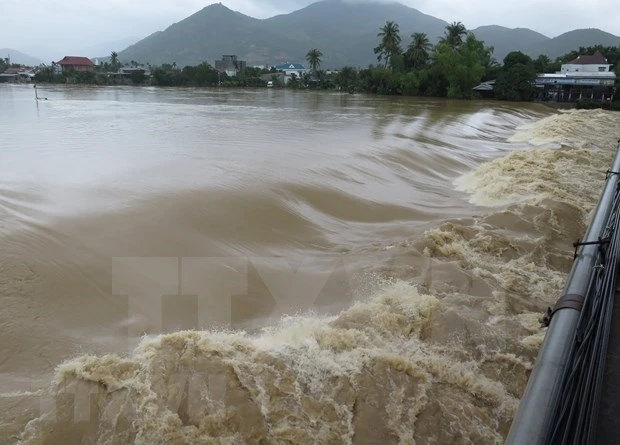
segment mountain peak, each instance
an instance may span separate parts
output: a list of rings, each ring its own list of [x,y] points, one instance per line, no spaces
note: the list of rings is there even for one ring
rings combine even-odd
[[[10,57],[11,63],[15,63],[24,65],[29,66],[38,66],[43,62],[37,58],[32,56],[10,48],[2,48],[0,51],[0,58]]]
[[[204,7],[203,9],[193,15],[204,13],[217,14],[241,14],[229,8],[225,5],[220,2],[218,3],[214,3]]]
[[[337,68],[346,65],[361,67],[376,62],[376,55],[372,52],[378,43],[377,32],[388,21],[397,21],[404,46],[409,43],[411,34],[415,32],[425,33],[433,44],[444,34],[447,22],[395,1],[385,0],[322,0],[290,13],[264,19],[256,19],[230,9],[220,2],[214,3],[160,32],[152,35],[119,53],[120,60],[133,60],[155,64],[171,63],[175,61],[179,65],[194,65],[206,61],[212,64],[224,54],[235,54],[250,64],[270,65],[285,60],[292,62],[303,62],[309,48],[319,48],[323,54],[322,66]],[[495,58],[502,59],[509,51],[520,50],[538,54],[545,53],[551,57],[561,55],[582,45],[589,46],[590,40],[583,38],[566,39],[557,46],[544,46],[550,38],[526,28],[511,29],[492,25],[473,30],[476,36],[495,48]],[[608,41],[601,32],[595,39],[604,45]]]
[[[204,10],[223,10],[232,11],[232,10],[219,1],[218,3],[214,3],[207,6],[202,9]]]

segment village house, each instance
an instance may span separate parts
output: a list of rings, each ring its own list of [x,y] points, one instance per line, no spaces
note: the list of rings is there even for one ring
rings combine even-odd
[[[275,66],[275,69],[279,71],[284,72],[286,76],[290,76],[294,73],[298,78],[308,71],[302,64],[294,63],[288,63],[284,64]]]
[[[95,70],[95,66],[91,60],[86,57],[72,56],[66,56],[61,60],[56,63],[61,67],[62,72],[74,71],[91,72]]]
[[[597,51],[592,55],[581,55],[569,62],[561,65],[561,73],[588,72],[586,73],[601,72],[610,72],[612,66],[607,60],[601,52]]]
[[[119,71],[115,73],[108,74],[109,78],[122,83],[129,85],[133,83],[133,79],[134,73],[141,73],[145,80],[151,77],[151,73],[150,69],[141,67],[121,67]]]
[[[561,65],[560,71],[552,74],[539,74],[536,79],[535,84],[539,90],[537,95],[539,99],[545,100],[572,101],[587,99],[601,101],[611,101],[613,97],[616,74],[612,70],[612,66],[599,51],[592,55],[581,55],[567,63]]]
[[[34,77],[34,73],[31,68],[23,67],[10,67],[0,74],[0,83],[14,83],[27,82],[31,81]]]
[[[561,65],[561,70],[554,73],[539,73],[533,83],[536,89],[535,98],[543,101],[576,102],[584,99],[604,103],[612,103],[614,94],[617,75],[602,53],[598,51],[591,55],[580,55],[574,59]],[[484,97],[492,97],[494,93],[495,79],[481,83],[473,89],[478,92]]]

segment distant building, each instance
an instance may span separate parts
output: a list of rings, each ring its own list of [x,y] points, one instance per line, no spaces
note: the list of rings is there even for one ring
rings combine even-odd
[[[121,67],[118,72],[108,74],[109,78],[122,83],[129,84],[133,83],[132,76],[137,72],[143,74],[145,79],[151,77],[151,73],[150,69],[146,68],[134,67]]]
[[[288,76],[295,74],[297,77],[301,77],[305,73],[309,71],[301,64],[295,63],[288,63],[284,64],[275,66],[276,70],[283,72]]]
[[[616,74],[611,69],[612,65],[607,63],[607,59],[598,51],[593,55],[581,55],[567,63],[561,65],[561,71],[551,74],[539,74],[536,79],[535,84],[541,91],[540,97],[561,100],[579,100],[583,98],[600,99],[611,96],[616,79]]]
[[[95,66],[91,60],[86,57],[70,56],[66,56],[61,60],[56,63],[61,67],[63,72],[72,71],[94,71]]]
[[[551,74],[539,74],[537,78],[537,83],[544,84],[580,85],[597,86],[613,86],[617,75],[611,69],[612,65],[607,63],[607,59],[598,51],[593,55],[581,55],[569,62],[561,65],[561,71]]]
[[[581,55],[567,63],[561,65],[560,71],[553,73],[539,73],[533,83],[536,88],[535,97],[540,100],[547,101],[573,102],[588,99],[603,102],[612,102],[617,74],[612,71],[612,66],[599,51],[592,55]],[[473,88],[484,96],[491,96],[496,82],[492,80],[483,83]]]
[[[6,82],[14,83],[18,83],[27,82],[31,81],[34,77],[34,73],[31,69],[24,67],[10,67],[0,74],[0,83],[8,83]]]
[[[608,63],[606,58],[598,51],[592,55],[581,55],[566,64],[562,64],[560,73],[571,73],[582,72],[591,73],[610,72],[612,65]]]
[[[14,75],[24,73],[30,71],[28,68],[22,67],[8,67],[4,72],[4,74],[12,74]]]
[[[244,72],[246,67],[246,62],[238,59],[237,55],[223,55],[221,60],[215,60],[215,68],[218,72],[222,73],[226,73],[230,78]]]

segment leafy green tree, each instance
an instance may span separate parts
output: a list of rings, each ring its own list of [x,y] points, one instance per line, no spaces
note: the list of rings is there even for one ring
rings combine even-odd
[[[503,69],[509,69],[513,66],[518,64],[527,65],[532,65],[532,59],[527,55],[519,51],[512,51],[506,55],[503,61]]]
[[[440,43],[446,43],[454,49],[458,47],[463,43],[463,39],[467,34],[467,30],[465,26],[460,22],[453,22],[447,26],[444,35],[445,36],[440,39]]]
[[[151,69],[152,79],[152,83],[159,86],[178,86],[191,85],[192,83],[188,77],[186,73],[179,70],[172,71],[166,70],[160,67]]]
[[[362,90],[368,92],[378,94],[383,94],[387,95],[392,94],[400,94],[400,86],[398,80],[398,76],[388,69],[383,67],[370,67],[367,69],[359,71],[359,84]]]
[[[437,74],[444,76],[448,83],[448,87],[446,93],[447,97],[456,98],[472,98],[475,94],[473,88],[481,81],[490,62],[493,48],[485,46],[483,41],[477,40],[472,33],[469,33],[466,39],[462,44],[455,48],[450,45],[447,41],[437,45],[435,56]]]
[[[380,30],[377,36],[381,38],[380,44],[374,48],[374,53],[377,54],[377,58],[380,63],[383,59],[385,62],[385,67],[391,66],[392,57],[402,52],[400,45],[401,39],[398,24],[392,21],[388,21]]]
[[[494,89],[495,96],[499,99],[518,101],[527,101],[533,98],[535,90],[533,83],[536,77],[536,63],[527,55],[519,51],[513,51],[506,55],[503,61],[503,65],[497,77]],[[540,63],[547,63],[549,60],[540,57],[536,60]]]
[[[425,66],[429,58],[429,53],[432,47],[426,34],[424,33],[413,33],[411,36],[412,40],[405,54],[405,66],[410,67],[415,70]]]
[[[400,89],[404,95],[418,95],[420,92],[420,78],[418,72],[411,71],[403,74],[400,78]]]
[[[218,73],[212,66],[205,62],[195,66],[187,66],[183,68],[182,72],[193,86],[212,86],[217,85],[220,81],[224,82],[228,79],[225,73]],[[173,70],[170,72],[174,73],[177,72]]]
[[[96,80],[96,73],[91,71],[77,71],[71,73],[75,83],[82,84],[94,84]]]
[[[551,62],[548,56],[541,54],[533,61],[533,66],[537,73],[545,73],[547,72]]]
[[[533,83],[536,77],[536,72],[532,63],[529,64],[517,63],[503,68],[496,81],[494,89],[495,96],[500,99],[515,101],[525,101],[532,100],[535,90]]]
[[[358,74],[356,69],[349,66],[344,66],[336,76],[335,83],[342,91],[346,91],[351,93],[355,91],[357,82],[357,78]]]
[[[54,71],[52,67],[45,66],[45,67],[40,68],[36,73],[34,78],[35,82],[41,83],[42,82],[53,83],[55,79],[55,75]],[[0,69],[1,71],[1,66]]]
[[[312,73],[316,75],[317,70],[318,68],[321,64],[321,58],[323,55],[321,51],[318,49],[314,48],[310,50],[309,50],[307,54],[306,55],[306,60],[308,63],[312,71]]]

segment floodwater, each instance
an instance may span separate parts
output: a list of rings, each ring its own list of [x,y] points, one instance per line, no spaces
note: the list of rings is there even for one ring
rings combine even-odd
[[[32,86],[0,86],[0,444],[500,444],[505,437],[544,334],[537,319],[557,298],[572,262],[572,242],[582,236],[614,151],[620,114],[600,111],[556,112],[540,105],[417,99],[274,90],[223,91],[188,89],[39,87],[37,103]]]

